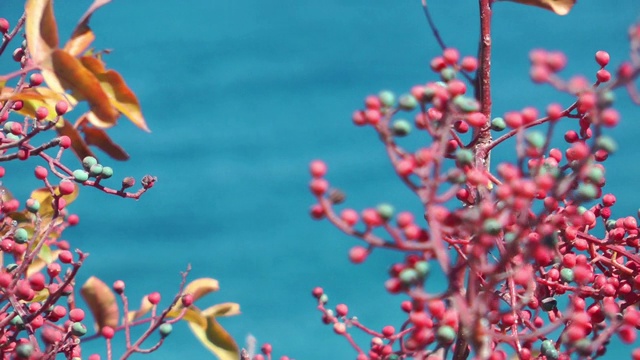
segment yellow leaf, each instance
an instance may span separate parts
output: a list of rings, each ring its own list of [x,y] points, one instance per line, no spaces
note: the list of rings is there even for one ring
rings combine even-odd
[[[219,290],[219,284],[217,280],[210,278],[202,278],[191,281],[187,286],[184,291],[185,294],[192,294],[194,302],[208,293],[215,292]]]
[[[535,6],[549,10],[554,12],[559,15],[564,15],[568,14],[577,1],[575,0],[506,0],[527,5]]]
[[[138,127],[148,132],[150,131],[147,126],[141,111],[140,104],[136,96],[133,92],[126,84],[124,80],[120,74],[113,70],[106,70],[101,60],[91,56],[84,56],[79,59],[85,67],[94,74],[99,81],[103,89],[109,97],[109,101],[117,110],[128,118]]]
[[[55,261],[58,257],[61,251],[59,250],[52,250],[44,243],[38,255],[34,260],[27,270],[27,278],[34,274],[41,271],[45,267],[49,264]]]
[[[94,318],[95,322],[96,331],[100,331],[104,326],[117,327],[119,318],[119,312],[115,294],[112,292],[111,288],[102,281],[93,275],[85,283],[82,287],[80,293],[87,304]]]
[[[225,317],[228,316],[232,316],[240,314],[240,305],[236,303],[228,302],[214,305],[202,311],[203,316]]]
[[[91,16],[97,9],[111,1],[112,0],[95,0],[94,2],[82,17],[74,30],[70,39],[63,49],[73,56],[77,56],[86,50],[95,38],[93,33],[88,24]]]
[[[208,316],[206,319],[206,327],[202,327],[191,322],[188,323],[191,330],[201,343],[221,360],[235,360],[239,359],[239,350],[237,345],[231,336],[226,331],[216,320],[214,316]]]
[[[182,319],[183,320],[189,322],[187,323],[192,323],[202,328],[206,328],[206,318],[195,308],[187,308],[186,312]],[[172,319],[178,317],[181,313],[183,309],[173,309],[166,315]]]
[[[26,37],[29,51],[32,57],[37,64],[42,64],[58,46],[58,33],[53,11],[53,0],[28,0],[25,5],[26,22],[25,27]]]
[[[67,94],[59,94],[48,88],[44,87],[39,87],[31,89],[24,89],[20,92],[14,94],[14,89],[9,87],[7,88],[3,88],[0,92],[0,100],[23,101],[23,107],[17,112],[22,115],[32,117],[36,117],[36,110],[40,107],[46,107],[48,111],[48,116],[44,119],[51,121],[55,120],[57,116],[55,111],[55,107],[58,101],[63,100],[69,104],[69,112],[78,102],[71,96]]]
[[[71,91],[73,96],[81,100],[86,100],[89,104],[91,111],[101,122],[95,126],[108,127],[114,125],[119,115],[118,111],[112,106],[98,79],[77,59],[63,50],[57,49],[52,52],[50,63],[42,66],[42,74],[47,84],[53,91],[61,93],[66,89]]]

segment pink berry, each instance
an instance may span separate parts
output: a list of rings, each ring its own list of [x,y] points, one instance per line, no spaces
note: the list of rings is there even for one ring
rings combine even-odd
[[[360,264],[360,263],[364,262],[368,254],[368,250],[365,248],[361,246],[353,246],[349,252],[349,257],[350,261],[356,264]]]
[[[617,125],[619,121],[619,114],[616,110],[609,108],[602,111],[601,116],[601,120],[603,125],[608,127],[612,127]]]
[[[30,86],[34,87],[38,86],[42,84],[44,80],[42,75],[39,73],[33,73],[35,74],[31,74],[29,78],[29,82]]]
[[[59,255],[60,262],[67,264],[71,263],[73,260],[73,255],[70,251],[66,250],[62,251],[61,251]]]
[[[61,100],[57,102],[55,108],[56,114],[60,116],[65,114],[68,111],[69,105],[66,101],[62,100]]]
[[[46,178],[48,174],[48,173],[47,169],[41,166],[37,166],[35,169],[35,174],[36,178],[42,180]]]
[[[450,65],[454,65],[458,62],[460,55],[458,50],[454,48],[448,48],[443,51],[443,59],[446,64]]]
[[[313,177],[315,178],[319,178],[323,177],[326,173],[327,171],[327,167],[326,165],[323,161],[317,160],[311,162],[310,167],[310,171]]]
[[[597,80],[602,83],[604,83],[610,81],[611,77],[611,76],[610,72],[604,69],[601,69],[597,71],[596,76]]]
[[[124,292],[125,288],[125,284],[122,280],[118,280],[114,282],[112,286],[113,289],[116,293],[121,294]]]
[[[112,339],[115,333],[114,329],[112,327],[108,326],[104,326],[100,331],[102,336],[107,339]]]
[[[186,294],[182,296],[181,301],[183,306],[188,307],[192,305],[194,301],[194,298],[192,294]]]
[[[329,186],[329,182],[324,179],[313,179],[310,184],[310,188],[313,194],[317,195],[315,196],[320,196],[324,194],[327,190]]]
[[[60,140],[60,146],[65,149],[69,148],[71,145],[71,141],[69,137],[65,135],[64,135],[59,138]]]
[[[346,304],[338,304],[336,307],[336,314],[341,317],[346,316],[348,312],[348,308]]]
[[[69,311],[69,319],[74,322],[80,322],[84,319],[85,315],[84,311],[83,310],[79,308],[76,308]]]
[[[44,120],[49,114],[49,112],[47,108],[43,106],[36,108],[36,113],[35,113],[37,121],[38,120]]]
[[[366,119],[363,111],[357,110],[352,114],[352,120],[354,123],[354,124],[358,126],[362,126],[366,124],[367,120]]]
[[[62,196],[63,195],[67,195],[72,194],[75,190],[75,186],[72,181],[67,179],[64,179],[60,181],[59,186],[59,190]]]
[[[602,67],[604,67],[608,64],[610,60],[610,56],[608,52],[604,51],[597,51],[595,55],[596,62]]]
[[[464,57],[462,60],[461,64],[461,68],[466,71],[469,72],[473,72],[477,70],[478,66],[478,62],[476,58],[472,57]]]
[[[72,214],[68,216],[67,221],[69,225],[70,226],[74,226],[78,224],[79,222],[79,216],[75,214]]]
[[[353,226],[357,223],[359,219],[359,215],[358,214],[355,210],[351,209],[344,209],[341,213],[340,218],[349,226]]]

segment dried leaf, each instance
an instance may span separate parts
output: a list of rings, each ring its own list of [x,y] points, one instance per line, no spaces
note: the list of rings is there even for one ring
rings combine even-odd
[[[95,36],[89,26],[89,21],[91,16],[97,9],[110,2],[112,0],[95,0],[88,10],[84,13],[79,22],[74,30],[70,39],[63,49],[73,56],[77,56],[83,53],[95,39]]]
[[[84,66],[92,72],[100,82],[103,89],[109,97],[110,102],[117,110],[128,118],[138,127],[148,132],[150,131],[147,126],[141,111],[140,104],[136,96],[133,92],[126,84],[122,76],[114,70],[106,70],[101,60],[91,56],[84,56],[79,59]]]
[[[114,125],[119,115],[118,111],[112,106],[98,79],[78,60],[65,51],[59,49],[52,52],[51,57],[51,64],[42,67],[42,74],[49,87],[53,90],[61,93],[65,90],[71,90],[73,96],[81,100],[84,99],[88,102],[91,110],[100,121],[94,126],[105,127],[109,127]]]
[[[73,126],[73,125],[66,120],[63,120],[63,122],[60,122],[61,126],[56,128],[59,135],[65,135],[69,137],[71,141],[71,149],[81,161],[85,156],[91,156],[96,157],[81,137],[79,133]]]
[[[229,334],[216,320],[214,316],[208,316],[206,319],[206,327],[202,327],[194,323],[190,322],[188,323],[190,328],[201,343],[221,360],[237,360],[239,357],[239,350],[237,345],[233,339]]]
[[[129,155],[118,145],[114,143],[104,130],[97,128],[84,126],[82,130],[86,144],[96,146],[114,159],[124,161],[129,159]]]
[[[115,294],[112,292],[111,288],[102,281],[93,275],[85,283],[82,287],[80,293],[87,304],[94,318],[95,322],[96,331],[100,331],[104,326],[117,327],[119,318],[119,312]]]
[[[565,15],[569,13],[572,8],[575,4],[577,0],[506,0],[508,1],[515,2],[527,5],[535,6],[549,10],[554,12],[559,15]]]
[[[25,29],[28,49],[34,61],[38,64],[44,63],[51,54],[58,46],[58,33],[53,11],[53,0],[27,0],[25,7],[26,20]]]

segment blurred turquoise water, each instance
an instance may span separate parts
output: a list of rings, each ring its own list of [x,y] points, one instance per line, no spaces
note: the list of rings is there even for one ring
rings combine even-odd
[[[243,315],[221,320],[241,345],[249,332],[261,342],[272,342],[276,354],[286,354],[299,359],[355,359],[355,352],[329,328],[322,324],[309,290],[323,285],[333,305],[344,302],[363,323],[377,330],[386,324],[401,325],[400,298],[387,295],[383,287],[388,265],[401,259],[400,254],[376,251],[363,266],[349,264],[346,251],[357,242],[341,234],[325,222],[313,222],[307,214],[313,198],[307,192],[309,160],[326,159],[330,169],[328,179],[348,194],[348,206],[358,209],[384,202],[419,213],[420,205],[396,179],[373,130],[355,128],[350,121],[351,112],[362,105],[363,98],[384,88],[403,93],[413,85],[436,79],[427,64],[439,50],[428,28],[418,1],[271,1],[117,1],[102,8],[92,19],[97,48],[114,48],[106,63],[121,72],[138,95],[152,133],[146,135],[124,120],[111,134],[133,157],[126,164],[102,160],[116,170],[116,177],[152,174],[159,178],[157,185],[137,203],[112,197],[87,189],[71,208],[81,216],[81,225],[64,234],[72,244],[91,254],[79,281],[94,273],[108,283],[124,278],[132,303],[150,291],[161,291],[166,301],[177,288],[180,273],[189,262],[193,268],[190,278],[213,277],[219,280],[223,290],[202,300],[202,306],[229,301],[241,303]],[[528,79],[528,51],[532,48],[563,49],[570,60],[566,75],[584,73],[591,77],[597,68],[592,55],[599,49],[609,50],[614,65],[628,57],[627,28],[640,14],[637,0],[617,0],[614,6],[604,1],[579,2],[572,13],[564,18],[539,9],[503,2],[495,4],[493,79],[495,114],[532,105],[542,109],[551,101],[570,100],[545,87],[532,85]],[[609,160],[607,190],[621,195],[614,216],[636,214],[640,196],[632,185],[639,172],[635,164],[638,109],[620,92],[621,125],[612,132],[620,143],[620,153]],[[433,15],[446,42],[466,55],[474,55],[477,41],[476,6],[469,0],[432,1]],[[184,326],[178,326],[161,350],[148,358],[211,358]],[[90,1],[56,3],[62,38],[66,37]],[[20,1],[0,3],[1,15],[17,20]],[[5,183],[23,190],[23,197],[36,185],[8,177]],[[512,150],[497,150],[493,161],[510,158]],[[95,342],[87,350],[104,353],[103,343]],[[32,170],[9,167],[9,174],[27,174]]]

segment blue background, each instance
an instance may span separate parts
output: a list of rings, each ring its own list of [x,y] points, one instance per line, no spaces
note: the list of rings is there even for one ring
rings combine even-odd
[[[133,157],[123,164],[102,158],[102,162],[115,168],[116,178],[154,174],[159,183],[139,201],[124,200],[86,188],[72,208],[81,217],[81,225],[64,233],[73,246],[91,254],[79,277],[79,284],[93,273],[108,283],[124,278],[132,304],[150,291],[161,291],[167,301],[177,288],[180,273],[189,262],[193,268],[190,278],[213,277],[220,281],[221,291],[202,300],[200,306],[229,301],[241,303],[243,315],[220,320],[241,345],[249,332],[261,342],[271,342],[277,355],[285,354],[300,359],[354,359],[355,353],[346,342],[321,323],[309,290],[316,286],[324,287],[333,305],[344,301],[361,321],[377,330],[386,324],[400,325],[400,297],[387,295],[383,288],[387,267],[402,255],[378,250],[361,266],[350,265],[346,252],[358,242],[338,232],[327,222],[313,222],[307,214],[313,199],[308,192],[308,163],[315,157],[328,161],[330,182],[348,194],[348,206],[360,209],[384,202],[419,213],[420,205],[395,177],[373,130],[354,128],[349,117],[367,95],[386,89],[405,93],[411,86],[436,79],[428,63],[440,51],[427,26],[419,1],[355,0],[142,1],[115,1],[99,10],[90,22],[97,35],[95,47],[115,49],[106,59],[108,66],[121,72],[140,100],[152,134],[143,133],[126,120],[109,132]],[[627,27],[640,15],[638,0],[608,1],[580,1],[569,16],[561,17],[540,9],[505,2],[495,3],[493,77],[494,115],[532,105],[542,110],[553,100],[568,104],[570,99],[545,86],[534,86],[528,78],[530,48],[562,49],[570,60],[564,75],[585,74],[592,80],[597,67],[592,55],[601,48],[610,52],[614,66],[628,57]],[[620,153],[608,159],[607,190],[619,194],[614,216],[635,214],[640,200],[635,185],[638,173],[637,112],[624,93],[617,93],[623,121],[613,132],[620,145]],[[459,48],[464,55],[475,55],[478,27],[475,1],[445,0],[431,1],[432,13],[447,44]],[[192,336],[182,324],[151,359],[212,358]],[[56,7],[61,37],[64,41],[91,1],[57,2]],[[37,161],[31,161],[29,167],[9,165],[5,184],[25,199],[38,182],[29,175]],[[3,1],[0,12],[14,24],[20,13],[21,1]],[[514,151],[508,145],[494,151],[494,161],[508,158]],[[103,342],[94,340],[86,349],[104,353]],[[2,58],[2,69],[13,69],[9,56]]]

